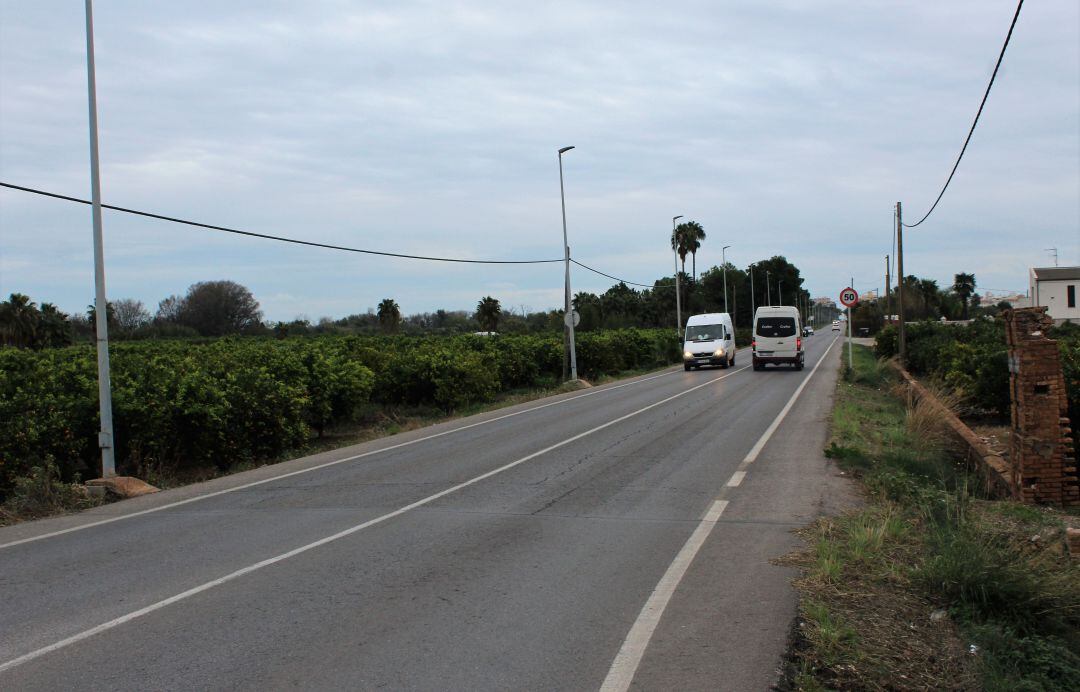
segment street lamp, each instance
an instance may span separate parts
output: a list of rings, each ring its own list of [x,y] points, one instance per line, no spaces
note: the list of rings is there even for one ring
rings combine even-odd
[[[90,146],[93,239],[95,274],[95,321],[100,421],[98,440],[102,458],[102,478],[115,477],[115,466],[109,349],[107,326],[107,301],[106,297],[100,183],[96,89],[96,76],[93,27],[92,0],[86,0],[85,5]]]
[[[725,312],[728,312],[728,302],[726,278],[726,249],[732,247],[729,245],[722,247],[722,278],[724,286],[724,308]]]
[[[568,245],[565,206],[565,198],[563,178],[562,155],[566,152],[576,147],[568,146],[558,149],[558,155],[560,182],[560,192],[562,211],[562,218],[564,242],[565,276],[565,323],[569,330],[569,337],[571,380],[578,380],[576,361],[575,338],[573,312],[571,302],[570,263],[570,253]]]
[[[767,293],[768,303],[771,307],[772,304],[771,295],[771,283],[770,278],[771,272],[767,270],[766,274],[767,276]]]
[[[681,321],[680,288],[680,283],[678,259],[678,244],[676,236],[676,221],[684,216],[678,215],[672,218],[673,229],[672,236],[672,243],[675,256],[675,277],[676,297],[677,319],[677,332],[681,332],[682,328]]]
[[[752,324],[756,313],[755,302],[754,288],[753,273],[753,268],[755,264],[751,263],[748,268],[750,276],[751,288],[751,314]]]

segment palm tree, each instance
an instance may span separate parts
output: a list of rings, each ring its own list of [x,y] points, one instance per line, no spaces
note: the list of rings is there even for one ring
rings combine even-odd
[[[478,302],[476,311],[475,318],[480,325],[483,331],[491,332],[495,332],[501,315],[501,305],[498,300],[490,296],[486,296]]]
[[[940,317],[940,314],[934,316],[932,306],[939,308],[938,312],[940,313],[941,302],[940,297],[940,289],[937,284],[937,281],[932,279],[916,279],[917,291],[921,294],[923,305],[923,318],[931,318]]]
[[[36,306],[26,294],[12,293],[7,301],[0,303],[0,331],[3,335],[3,342],[19,347],[30,347],[34,345],[40,320],[40,314]]]
[[[41,318],[40,327],[40,336],[44,346],[51,347],[58,347],[72,344],[72,326],[67,315],[59,310],[56,306],[50,303],[42,303],[40,307]]]
[[[702,226],[697,221],[690,221],[686,223],[687,247],[692,257],[692,276],[696,284],[696,253],[701,245],[701,241],[706,238],[706,234]]]
[[[672,249],[677,251],[680,258],[682,272],[685,273],[685,258],[687,254],[692,254],[692,276],[696,282],[696,253],[706,236],[703,228],[697,221],[688,221],[678,225],[673,233],[672,242]]]
[[[383,331],[389,333],[396,332],[401,319],[400,309],[397,303],[391,298],[385,298],[379,304],[377,310],[378,321]]]
[[[969,304],[971,297],[975,290],[976,286],[976,278],[974,274],[959,273],[954,276],[954,281],[953,290],[961,300],[962,304],[962,319],[967,320],[969,317]]]

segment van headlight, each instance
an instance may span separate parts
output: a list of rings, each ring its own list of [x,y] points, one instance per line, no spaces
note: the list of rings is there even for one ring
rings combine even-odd
[[[723,347],[719,348],[714,352],[714,356],[719,357],[723,357],[725,353]]]
[[[683,356],[684,359],[689,360],[694,358],[693,354],[688,351],[684,351]]]

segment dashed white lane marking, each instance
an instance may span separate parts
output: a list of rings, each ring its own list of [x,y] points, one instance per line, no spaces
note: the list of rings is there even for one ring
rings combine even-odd
[[[712,385],[744,370],[749,366],[744,367],[682,391],[561,441],[502,466],[383,515],[273,557],[263,560],[187,590],[46,646],[0,664],[0,673],[89,638],[243,576],[351,535],[425,505],[564,446],[693,392]]]
[[[720,515],[728,504],[727,500],[719,499],[714,501],[696,528],[677,555],[655,588],[629,631],[600,688],[601,692],[626,692],[631,684],[650,641],[670,600],[693,560],[716,525]],[[745,469],[756,459],[838,339],[834,339],[814,367],[795,391],[787,403],[740,464],[724,488],[739,486],[746,474]]]
[[[539,410],[659,378],[673,374],[671,371],[621,384],[588,392],[575,396],[488,419],[382,448],[355,455],[233,487],[126,514],[0,544],[0,550],[20,545],[108,524],[165,510],[273,482],[398,449]]]

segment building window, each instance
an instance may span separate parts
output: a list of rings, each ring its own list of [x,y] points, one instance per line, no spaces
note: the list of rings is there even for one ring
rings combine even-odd
[[[1067,285],[1067,306],[1070,308],[1076,308],[1076,285]]]

